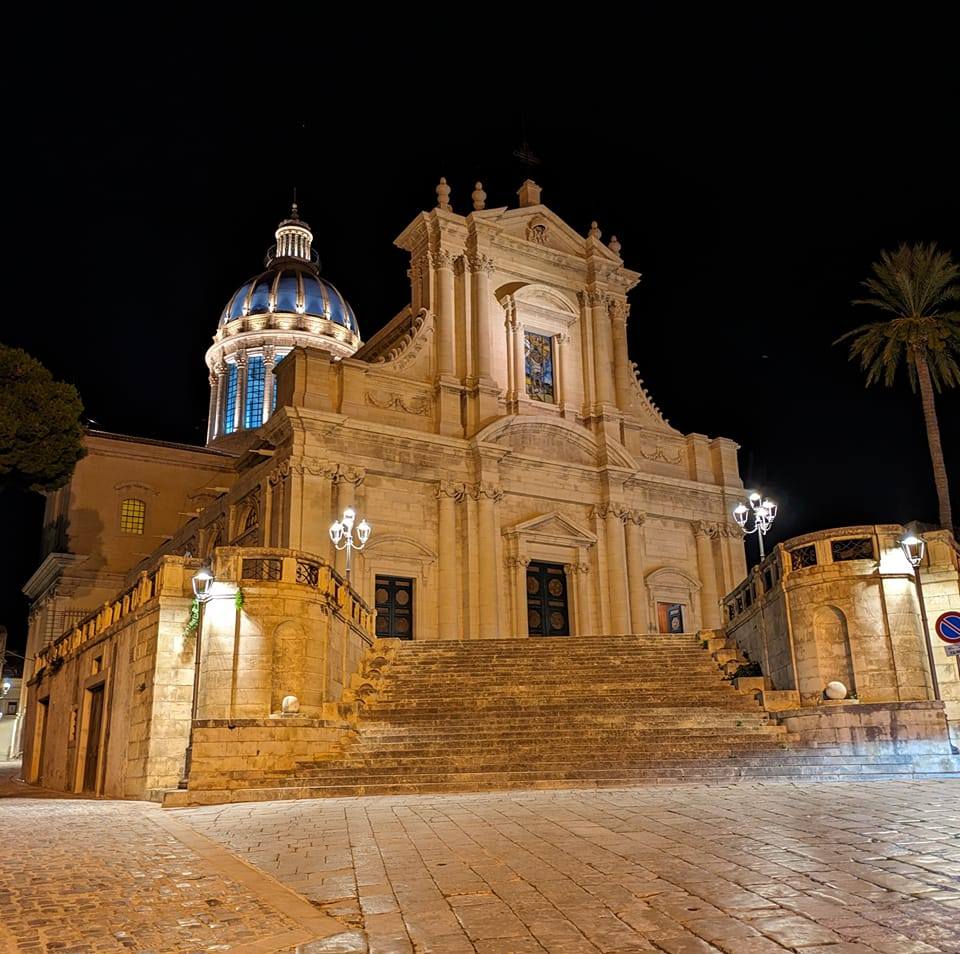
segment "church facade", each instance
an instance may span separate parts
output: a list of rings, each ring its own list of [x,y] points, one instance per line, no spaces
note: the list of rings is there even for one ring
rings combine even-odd
[[[114,720],[153,688],[162,662],[163,610],[142,619],[132,640],[153,639],[141,683],[130,674],[139,650],[102,655],[94,671],[58,688],[52,657],[67,661],[86,651],[85,625],[102,638],[165,593],[177,604],[172,631],[181,632],[190,606],[186,568],[207,561],[256,595],[270,586],[318,581],[314,567],[343,583],[344,556],[331,542],[329,527],[349,507],[373,527],[367,546],[353,554],[349,612],[356,629],[382,638],[464,640],[695,631],[722,627],[721,600],[746,575],[741,531],[728,517],[742,492],[734,441],[679,432],[667,422],[642,385],[628,351],[629,294],[641,277],[625,266],[615,237],[605,244],[595,223],[584,237],[546,207],[534,182],[523,183],[517,208],[490,208],[478,183],[468,215],[453,210],[449,187],[441,179],[435,208],[417,215],[395,242],[409,254],[410,302],[365,343],[348,300],[319,273],[311,228],[294,212],[279,227],[264,271],[242,285],[226,305],[207,356],[211,392],[207,447],[199,448],[93,433],[71,484],[48,499],[44,561],[25,587],[33,602],[28,653],[39,659],[28,697],[48,708],[25,731],[27,775],[51,781],[54,761],[75,760],[52,784],[80,789],[83,758],[104,763],[86,779],[96,791],[136,794],[173,784],[191,713],[181,711],[195,671],[182,644],[169,651],[181,675],[164,711],[156,707],[137,741],[125,737],[126,754],[107,772],[108,716],[94,730],[83,686],[110,666],[125,668],[130,702],[114,701]],[[281,654],[273,644],[256,650],[271,689],[244,697],[233,680],[230,715],[267,719],[279,713]],[[109,781],[142,754],[173,705],[177,712],[164,767],[138,787]],[[251,621],[262,644],[299,625],[309,645],[312,610],[275,592],[269,613]],[[319,716],[345,689],[357,653],[342,650],[340,682],[329,683],[329,647],[319,647],[326,687],[308,712]],[[251,597],[237,613],[234,647],[257,608]],[[74,755],[53,740],[59,733],[74,738]],[[227,716],[211,702],[207,716]]]

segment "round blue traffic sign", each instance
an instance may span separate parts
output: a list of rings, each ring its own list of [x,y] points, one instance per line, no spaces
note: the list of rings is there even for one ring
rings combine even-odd
[[[944,613],[936,619],[935,630],[940,639],[949,643],[960,643],[960,610],[952,610]]]

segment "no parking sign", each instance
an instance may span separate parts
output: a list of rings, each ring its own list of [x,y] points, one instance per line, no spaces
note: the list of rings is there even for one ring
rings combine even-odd
[[[940,639],[947,643],[954,644],[960,643],[960,610],[950,610],[940,615],[937,620],[935,626],[935,630]]]
[[[939,638],[948,644],[945,648],[946,656],[958,657],[958,666],[960,666],[960,611],[950,610],[940,615],[935,624],[935,631]]]

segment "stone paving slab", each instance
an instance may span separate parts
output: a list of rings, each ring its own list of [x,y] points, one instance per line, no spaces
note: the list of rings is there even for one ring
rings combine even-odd
[[[47,954],[93,954],[97,952],[231,952],[235,954],[267,954],[345,932],[346,928],[271,877],[232,856],[222,846],[164,814],[157,804],[71,799],[5,797],[0,803],[0,950],[5,954]]]
[[[670,954],[947,954],[960,952],[960,784],[949,779],[858,783],[739,783],[730,785],[456,795],[404,796],[235,804],[167,812],[305,896],[351,931],[300,949],[305,954],[481,954],[666,952]]]

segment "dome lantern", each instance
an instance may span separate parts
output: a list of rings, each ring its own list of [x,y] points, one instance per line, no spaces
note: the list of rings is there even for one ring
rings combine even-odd
[[[288,258],[311,263],[311,250],[313,235],[308,224],[299,219],[298,204],[294,200],[289,218],[281,222],[275,234],[276,246],[268,255],[268,265],[280,258]]]

